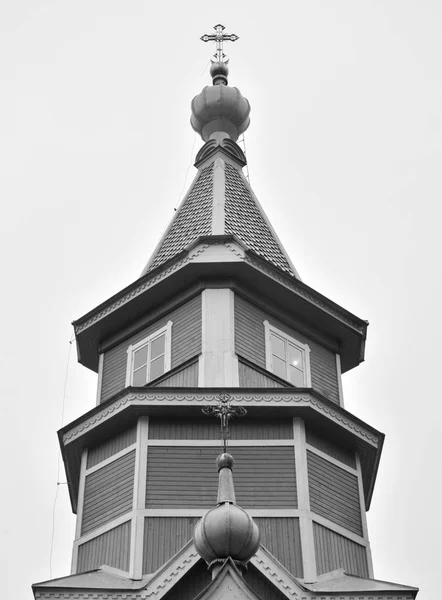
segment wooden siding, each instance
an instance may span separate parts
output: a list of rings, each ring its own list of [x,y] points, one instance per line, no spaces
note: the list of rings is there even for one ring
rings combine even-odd
[[[195,526],[200,517],[149,517],[144,519],[143,565],[143,574],[154,572],[181,549],[192,537]]]
[[[96,471],[86,476],[82,525],[82,535],[131,510],[133,503],[133,493],[135,458],[135,449],[125,455]]]
[[[201,352],[201,295],[198,295],[163,317],[111,349],[104,353],[103,375],[102,380],[101,403],[126,387],[125,386],[127,359],[127,349],[131,344],[135,344],[165,325],[169,320],[173,321],[171,340],[171,365],[172,369]]]
[[[239,360],[238,362],[239,376],[239,387],[263,387],[278,388],[285,387],[284,385],[261,372],[255,369]]]
[[[307,451],[308,476],[311,511],[321,515],[359,535],[363,535],[357,477],[310,451]]]
[[[149,423],[149,439],[187,440],[213,440],[220,439],[220,427],[218,421],[207,417],[182,419],[174,421],[170,418],[163,418],[151,417]],[[293,426],[291,418],[270,418],[262,419],[246,417],[231,420],[229,424],[230,436],[232,440],[251,439],[293,439]],[[212,450],[216,454],[216,449]]]
[[[215,462],[219,449],[211,447],[159,447],[149,446],[148,453],[146,503],[147,508],[166,508],[181,507],[210,508],[216,503],[218,478]],[[235,457],[234,478],[237,504],[245,508],[297,508],[297,499],[294,454],[293,447],[235,447],[233,452]]]
[[[151,387],[159,386],[160,387],[198,387],[198,361],[196,361],[191,364],[167,377],[166,377],[156,384]]]
[[[295,577],[303,577],[302,556],[299,523],[299,519],[290,517],[255,517],[254,519],[260,530],[261,544],[291,572]]]
[[[325,438],[319,432],[315,432],[308,428],[306,428],[306,442],[333,458],[352,468],[356,468],[355,454],[354,452],[343,447],[331,440]]]
[[[332,571],[336,569],[343,568],[347,574],[368,578],[369,576],[366,548],[316,523],[313,523],[314,540],[318,575]]]
[[[173,586],[171,590],[163,597],[163,600],[193,600],[198,597],[200,593],[211,583],[212,577],[207,568],[206,564],[203,560],[199,560],[195,566],[193,567],[180,579],[178,584]]]
[[[268,320],[270,324],[276,327],[302,343],[309,345],[310,349],[311,382],[313,388],[334,402],[339,404],[339,396],[338,379],[335,353],[271,316],[235,293],[235,349],[238,355],[263,368],[266,367],[264,320]]]
[[[79,573],[95,569],[104,564],[125,571],[129,570],[130,545],[131,529],[131,522],[127,521],[119,526],[79,546],[78,550],[77,573]]]
[[[127,429],[115,436],[96,446],[89,449],[88,451],[87,468],[90,468],[96,465],[115,454],[133,444],[136,442],[136,426]]]
[[[287,600],[287,597],[275,586],[257,569],[249,563],[247,571],[243,575],[245,581],[253,590],[259,599],[266,600]]]

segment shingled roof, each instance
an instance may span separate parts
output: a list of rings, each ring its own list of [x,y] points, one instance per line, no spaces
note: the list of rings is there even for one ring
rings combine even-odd
[[[172,259],[201,236],[220,234],[233,234],[250,250],[280,270],[300,280],[300,278],[251,189],[249,184],[242,171],[242,164],[234,160],[226,160],[220,149],[200,167],[193,183],[148,263],[143,271],[143,276]]]

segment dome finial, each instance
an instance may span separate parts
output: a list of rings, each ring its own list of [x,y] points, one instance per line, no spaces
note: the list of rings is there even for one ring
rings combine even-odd
[[[245,571],[247,563],[258,550],[260,538],[259,529],[247,511],[235,504],[235,496],[232,471],[234,461],[232,455],[223,452],[216,460],[217,467],[219,472],[218,505],[208,511],[196,525],[194,533],[194,543],[198,552],[212,570],[212,575],[215,576],[220,567],[230,557],[238,567]]]
[[[226,56],[223,50],[223,41],[236,41],[240,38],[235,34],[224,34],[225,27],[220,24],[214,26],[215,34],[204,34],[200,39],[205,42],[212,41],[216,41],[216,51],[211,60],[212,64],[210,71],[212,78],[213,85],[227,85],[228,67],[227,68],[228,59],[225,60]]]

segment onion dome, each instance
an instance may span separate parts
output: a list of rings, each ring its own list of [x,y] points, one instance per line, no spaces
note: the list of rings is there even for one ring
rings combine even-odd
[[[250,123],[250,105],[248,101],[236,87],[231,87],[227,85],[228,68],[226,62],[218,61],[212,64],[210,72],[213,79],[213,85],[205,87],[200,94],[193,99],[191,105],[191,125],[194,130],[199,133],[205,142],[211,139],[222,139],[229,136],[234,142],[247,129]]]
[[[232,472],[234,460],[230,454],[224,453],[217,458],[217,465],[219,473],[218,502],[217,506],[208,511],[196,525],[194,533],[194,541],[197,551],[210,567],[219,562],[229,558],[233,559],[238,566],[244,567],[256,552],[259,546],[259,529],[249,514],[243,509],[235,504],[235,497]]]

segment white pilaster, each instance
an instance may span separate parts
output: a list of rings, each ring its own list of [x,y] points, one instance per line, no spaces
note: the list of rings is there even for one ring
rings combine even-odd
[[[96,404],[97,406],[100,402],[101,398],[102,384],[103,373],[104,357],[104,353],[100,353],[99,355],[98,374],[97,388],[96,399]]]
[[[79,487],[78,491],[77,506],[77,514],[76,529],[71,568],[71,574],[75,574],[77,570],[78,546],[76,542],[81,535],[82,518],[83,514],[85,485],[87,462],[88,450],[84,449],[82,453],[80,469]]]
[[[229,289],[205,289],[202,294],[202,352],[199,363],[199,387],[239,387],[238,361],[234,345],[234,293]]]
[[[337,374],[338,388],[340,405],[344,408],[344,399],[342,383],[341,364],[340,356],[337,352],[336,355],[336,368]]]
[[[149,417],[139,417],[137,424],[137,433],[136,450],[134,488],[133,503],[133,514],[131,524],[131,530],[130,559],[129,574],[132,579],[138,580],[142,578],[143,547],[144,527],[144,517],[146,486],[147,470],[148,435]]]
[[[221,235],[225,234],[225,163],[223,159],[219,157],[217,157],[214,163],[213,186],[212,224],[212,235]]]
[[[366,548],[368,569],[369,577],[374,579],[374,573],[372,557],[369,539],[366,515],[365,500],[363,486],[362,471],[361,464],[359,455],[356,451],[356,464],[358,476],[359,499],[360,503],[361,517],[363,536],[367,543]]]
[[[303,420],[298,418],[294,418],[293,423],[295,458],[298,507],[300,514],[299,521],[301,542],[304,579],[306,583],[314,583],[317,579],[316,561],[313,532],[313,524],[310,512],[310,507],[308,483],[307,456],[306,446],[305,425]]]

